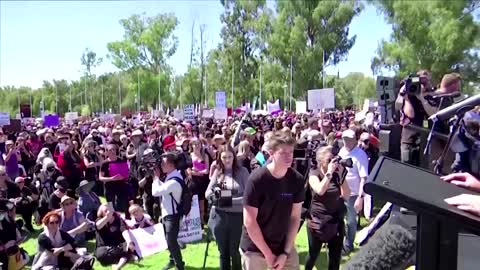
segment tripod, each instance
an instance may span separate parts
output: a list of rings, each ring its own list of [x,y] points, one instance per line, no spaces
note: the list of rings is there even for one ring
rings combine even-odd
[[[211,242],[213,238],[213,234],[211,231],[207,221],[206,232],[206,242],[207,242],[204,254],[203,266],[202,269],[205,270],[206,268],[206,262],[208,255],[208,251],[210,243]],[[207,209],[207,213],[210,213],[211,209],[212,202],[210,200]]]

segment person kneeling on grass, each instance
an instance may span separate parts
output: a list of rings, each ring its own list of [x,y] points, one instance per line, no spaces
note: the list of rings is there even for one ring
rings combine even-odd
[[[134,204],[129,207],[129,211],[131,218],[131,219],[127,221],[128,224],[131,229],[146,228],[154,225],[154,223],[151,218],[150,215],[144,213],[144,210],[139,206],[140,205]]]
[[[122,234],[128,227],[118,213],[117,213],[107,204],[102,204],[98,209],[96,225],[96,245],[95,256],[102,265],[109,265],[116,264],[112,268],[117,270],[122,268],[129,260],[135,260],[134,251],[134,246],[133,242],[127,241],[124,238]]]

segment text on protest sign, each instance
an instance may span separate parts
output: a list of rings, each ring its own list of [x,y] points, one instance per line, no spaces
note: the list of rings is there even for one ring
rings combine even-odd
[[[308,109],[311,110],[319,110],[319,111],[324,109],[335,108],[335,95],[334,88],[326,88],[324,89],[320,89],[308,90]]]
[[[217,91],[215,97],[215,107],[219,107],[223,108],[226,107],[226,95],[224,91]]]
[[[189,105],[185,105],[183,109],[183,116],[185,121],[190,122],[194,122],[195,120],[195,106],[192,104],[187,104]]]
[[[5,126],[10,125],[10,116],[9,112],[0,112],[0,126]]]
[[[78,112],[69,112],[65,113],[65,119],[67,123],[72,123],[76,120],[77,120],[79,116],[78,117]]]

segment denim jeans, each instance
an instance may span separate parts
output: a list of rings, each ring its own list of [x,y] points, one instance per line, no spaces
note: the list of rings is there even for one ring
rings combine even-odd
[[[179,232],[181,216],[177,214],[175,215],[168,215],[162,218],[163,225],[168,249],[170,254],[170,263],[175,264],[177,270],[184,270],[184,263],[182,259],[182,254],[177,240]]]
[[[345,203],[347,210],[347,215],[346,217],[347,221],[346,232],[346,236],[345,240],[344,247],[349,250],[353,250],[354,246],[354,242],[357,229],[357,218],[358,216],[356,211],[354,207],[355,202],[358,196],[354,195],[349,198]]]
[[[239,247],[242,230],[243,220],[243,214],[219,210],[214,207],[211,210],[208,225],[213,234],[217,244],[220,256],[220,270],[241,270],[241,258],[239,250]]]

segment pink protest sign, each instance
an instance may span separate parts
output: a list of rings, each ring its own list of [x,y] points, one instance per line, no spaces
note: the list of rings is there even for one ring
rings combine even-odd
[[[110,176],[112,177],[118,175],[120,175],[126,179],[129,177],[129,170],[127,162],[115,162],[109,164],[109,168]]]

